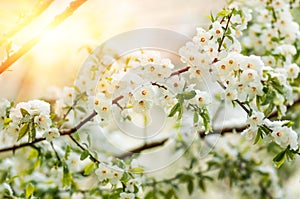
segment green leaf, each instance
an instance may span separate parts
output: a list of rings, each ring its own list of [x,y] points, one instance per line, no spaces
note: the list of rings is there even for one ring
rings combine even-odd
[[[124,172],[120,180],[121,182],[125,184],[131,179],[131,175],[128,174],[128,172]]]
[[[295,124],[294,123],[293,121],[288,121],[286,122],[281,126],[283,126],[291,127]]]
[[[27,133],[29,129],[29,123],[25,123],[25,125],[24,123],[20,129],[17,141],[18,141],[24,137]]]
[[[254,144],[257,144],[260,139],[262,135],[262,132],[261,128],[259,128],[256,135],[255,139]]]
[[[278,169],[279,168],[280,168],[284,162],[285,162],[287,149],[283,151],[282,151],[276,155],[273,159],[273,161]]]
[[[137,167],[129,169],[130,174],[131,173],[138,174],[142,174],[144,172],[144,168],[142,167]]]
[[[226,175],[225,170],[226,169],[222,169],[219,171],[218,178],[218,179],[222,179],[225,178]]]
[[[83,113],[87,113],[86,109],[83,107],[79,106],[77,107],[76,108],[76,109]]]
[[[196,110],[194,113],[193,122],[196,123],[200,120],[199,119],[198,112]]]
[[[29,126],[29,133],[28,142],[32,142],[36,137],[36,127],[35,129],[34,123],[30,123],[32,124]]]
[[[210,119],[208,111],[205,107],[202,109],[203,110],[199,112],[201,117],[202,117],[203,121],[203,122],[205,129],[206,132],[210,132],[212,131],[212,127],[210,125]]]
[[[26,109],[20,108],[20,111],[23,117],[27,116],[25,115],[30,115],[28,111]]]
[[[181,107],[181,105],[182,104],[178,103],[174,105],[169,114],[168,117],[173,117],[176,113],[177,112],[178,112]]]
[[[26,198],[28,198],[33,195],[35,188],[33,184],[31,183],[29,183],[26,187],[25,194]]]
[[[37,158],[39,154],[38,150],[34,149],[32,149],[29,153],[28,157],[29,161],[31,159]]]
[[[8,124],[13,120],[10,118],[5,118],[4,121],[4,126],[10,125]]]
[[[70,172],[69,173],[68,165],[67,167],[66,163],[64,163],[63,170],[63,177],[62,181],[63,187],[67,187],[71,185],[72,180],[72,176]]]
[[[189,195],[191,195],[192,194],[194,189],[194,185],[193,180],[189,180],[187,184],[187,187]]]
[[[298,7],[300,6],[296,7],[291,10],[291,14],[292,14],[295,21],[299,24],[300,24],[300,7]]]
[[[209,18],[211,22],[214,22],[215,20],[212,12],[210,12],[210,14]]]
[[[68,160],[69,154],[70,156],[71,148],[68,144],[67,146],[64,157],[65,160]]]
[[[275,106],[272,102],[271,102],[269,105],[264,111],[265,116],[267,117],[272,113]]]
[[[178,117],[177,118],[178,120],[182,118],[183,112],[183,107],[181,105],[180,108],[178,112]]]
[[[223,9],[223,10],[217,13],[218,18],[219,17],[223,17],[227,15],[227,11]]]
[[[153,190],[149,191],[145,196],[144,199],[153,199],[154,197],[154,191]]]
[[[194,90],[192,91],[187,91],[183,93],[182,94],[182,95],[185,100],[189,100],[195,97],[196,96],[196,92]]]
[[[268,104],[272,103],[273,100],[276,95],[275,91],[273,91],[273,90],[266,87],[266,88],[263,89],[267,92],[264,96],[263,96],[261,105],[263,106]]]
[[[199,179],[198,184],[199,188],[204,192],[206,192],[206,187],[204,183],[204,180],[203,179]]]
[[[84,171],[84,175],[88,175],[93,172],[95,167],[95,163],[93,162],[89,163],[89,164],[85,166]]]
[[[87,135],[87,137],[88,145],[91,146],[91,140],[90,135]]]
[[[175,188],[173,188],[169,189],[169,190],[166,194],[165,192],[164,198],[166,199],[170,199],[174,197],[176,199],[178,199],[178,197],[174,189]]]
[[[82,161],[86,159],[89,155],[89,151],[88,150],[85,150],[81,153],[80,158],[81,162]]]

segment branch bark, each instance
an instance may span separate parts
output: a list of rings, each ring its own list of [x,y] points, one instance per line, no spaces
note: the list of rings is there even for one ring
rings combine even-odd
[[[236,132],[236,133],[240,133],[248,127],[247,124],[236,127],[226,127],[218,129],[216,129],[212,132],[207,134],[206,135],[204,131],[199,131],[198,133],[199,137],[203,139],[208,136],[215,135],[220,135],[222,136],[226,134]],[[134,154],[135,153],[139,153],[145,150],[157,147],[162,146],[170,139],[168,138],[163,139],[163,140],[147,144],[141,146],[131,150],[125,153],[118,156],[118,158],[123,159],[128,157]],[[289,109],[298,104],[300,104],[300,96],[299,98],[295,100],[293,105],[287,105],[288,110]],[[267,118],[272,118],[276,116],[276,112],[274,112]],[[246,108],[245,106],[246,110],[249,110]]]
[[[78,124],[74,127],[70,129],[65,130],[65,129],[60,130],[60,135],[63,136],[67,135],[71,135],[77,131],[80,128],[94,117],[98,114],[95,111],[92,113],[84,119]],[[0,149],[0,153],[9,151],[13,151],[13,152],[19,149],[24,147],[31,146],[42,141],[47,140],[44,138],[37,138],[31,142],[19,144],[20,145],[15,145],[13,146]]]
[[[162,140],[150,143],[145,143],[145,144],[141,146],[131,150],[125,153],[118,156],[116,157],[122,159],[123,159],[127,157],[132,156],[133,154],[141,152],[145,150],[153,148],[164,145],[169,139],[170,138],[166,138],[162,139]]]

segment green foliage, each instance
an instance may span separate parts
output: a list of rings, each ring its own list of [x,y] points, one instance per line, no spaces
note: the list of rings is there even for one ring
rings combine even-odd
[[[178,114],[178,119],[181,119],[183,111],[182,109],[184,108],[182,106],[179,102],[175,104],[171,110],[168,116],[169,117],[173,117],[177,112]]]
[[[83,150],[80,156],[80,160],[82,161],[85,160],[89,155],[91,153],[87,150]]]
[[[26,189],[25,194],[26,198],[30,198],[33,194],[35,189],[34,185],[31,183],[29,183],[26,187]]]
[[[31,124],[28,123],[26,123],[22,125],[19,132],[18,141],[24,137],[28,132],[29,130],[29,125]]]
[[[63,176],[62,181],[63,187],[70,187],[72,182],[72,176],[69,170],[68,166],[64,161],[63,166]]]
[[[95,167],[95,163],[93,162],[92,162],[88,164],[84,167],[84,175],[89,175],[94,171]]]

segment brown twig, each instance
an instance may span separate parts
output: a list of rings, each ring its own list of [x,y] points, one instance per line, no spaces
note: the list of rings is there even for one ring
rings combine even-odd
[[[83,151],[87,150],[82,146],[84,145],[82,145],[70,134],[69,136],[72,141]],[[94,162],[101,163],[99,162],[101,161],[96,158],[89,152],[89,155],[92,161]]]
[[[77,131],[79,129],[85,124],[89,121],[98,114],[94,111],[91,114],[84,119],[78,124],[74,127],[70,129],[66,130],[61,130],[60,133],[61,137],[63,135],[70,135]]]
[[[141,146],[131,150],[125,153],[118,156],[116,157],[122,159],[123,159],[132,155],[136,153],[138,153],[146,150],[149,149],[164,145],[169,139],[170,138],[166,138],[162,139],[162,140],[150,143],[145,143],[145,144]]]
[[[132,149],[127,152],[116,157],[122,159],[123,159],[130,156],[136,154],[134,153],[139,153],[146,150],[161,146],[162,146],[171,138],[164,138],[162,140],[150,143],[146,143],[143,145],[136,148]],[[222,136],[228,133],[237,132],[235,133],[240,133],[248,127],[247,125],[242,125],[238,127],[226,127],[218,129],[216,129],[212,132],[206,135],[204,131],[198,132],[199,137],[201,138],[205,138],[206,136],[215,135],[220,135]],[[77,125],[73,128],[68,130],[61,130],[60,133],[62,136],[67,135],[71,135],[84,125],[86,122],[90,121],[93,117],[97,115],[98,114],[94,111],[93,113],[83,120]],[[20,148],[33,145],[34,144],[42,141],[46,139],[44,138],[39,138],[32,141],[34,142],[29,143],[25,143],[6,148],[0,149],[0,153],[3,152],[10,151],[14,151]],[[296,105],[300,103],[300,98],[298,98],[294,103],[293,105],[289,105],[288,107],[291,108]],[[114,99],[113,102],[117,102],[124,97],[122,96],[118,96],[120,97]],[[80,147],[81,144],[77,145],[78,141],[75,142],[75,144],[84,151],[86,149],[82,146]],[[277,114],[272,114],[267,118],[271,118],[275,116]],[[74,137],[73,136],[69,137],[74,141]],[[95,161],[97,162],[98,161],[95,157]],[[300,155],[300,153],[297,154]]]
[[[67,18],[73,14],[81,5],[87,1],[88,0],[73,0],[69,5],[63,12],[55,17],[52,22],[49,23],[39,34],[28,41],[17,51],[2,62],[0,66],[0,74],[1,74],[14,63],[21,57],[32,49],[46,34],[47,33],[55,28],[59,25]]]
[[[121,95],[121,96],[118,97],[113,100],[112,99],[112,104],[113,104],[117,105],[121,110],[125,109],[119,104],[119,100],[123,99],[125,97]]]
[[[231,21],[232,14],[230,14],[229,13],[228,18],[225,29],[222,36],[220,43],[219,42],[218,52],[221,52],[221,48],[223,43],[226,36],[226,33],[229,27],[230,19]]]
[[[33,142],[18,144],[20,145],[15,145],[13,146],[0,149],[0,153],[9,151],[13,151],[13,152],[17,150],[18,149],[29,146],[33,145],[37,143],[45,140],[45,138],[38,138],[32,141]]]
[[[156,86],[159,88],[161,88],[165,90],[168,90],[166,86],[158,84],[157,82],[151,82],[151,85]]]
[[[79,123],[79,124],[72,128],[67,130],[63,129],[64,130],[60,130],[60,134],[61,136],[70,135],[74,133],[80,128],[94,117],[98,114],[95,111],[87,117]],[[32,141],[33,142],[24,143],[17,145],[0,149],[0,153],[9,151],[13,151],[13,152],[21,148],[28,147],[26,146],[31,146],[42,141],[47,140],[44,138],[37,138]]]
[[[170,77],[181,74],[182,73],[187,72],[190,68],[190,66],[187,66],[187,67],[180,69],[171,73],[170,76]]]

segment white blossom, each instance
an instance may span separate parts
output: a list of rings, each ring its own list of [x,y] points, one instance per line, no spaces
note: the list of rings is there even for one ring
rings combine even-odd
[[[58,138],[60,135],[59,130],[56,128],[51,128],[47,130],[46,130],[43,135],[44,139],[45,137],[47,141],[51,141],[55,138]]]
[[[295,64],[289,64],[285,66],[286,72],[287,73],[287,77],[293,79],[297,78],[299,74],[299,67],[298,65],[294,63]]]
[[[112,177],[112,173],[110,169],[108,168],[109,167],[101,164],[99,164],[99,169],[98,167],[95,171],[95,175],[96,174],[100,182],[101,182],[107,179],[111,179]]]
[[[258,129],[257,127],[251,127],[249,128],[248,128],[242,131],[241,135],[244,136],[247,140],[251,140],[250,141],[255,139]]]
[[[260,112],[258,112],[254,111],[251,116],[247,119],[247,123],[250,124],[251,127],[255,127],[263,124],[263,120],[265,116],[264,117],[264,113]]]
[[[103,93],[99,92],[94,97],[90,97],[90,102],[92,106],[94,109],[102,119],[106,120],[110,117],[111,111],[112,101],[106,97]]]
[[[191,103],[193,103],[199,106],[200,107],[204,107],[212,103],[212,99],[210,94],[209,93],[205,91],[195,90],[196,94],[194,98],[191,101]]]
[[[115,185],[119,182],[122,177],[123,173],[123,170],[122,170],[118,167],[114,165],[114,166],[111,167],[111,174],[112,172],[111,177],[111,183]]]
[[[281,127],[277,127],[273,129],[272,134],[271,134],[275,142],[283,148],[285,148],[288,146],[292,147],[291,148],[291,149],[296,150],[298,149],[298,144],[297,139],[298,141],[298,137],[297,133],[290,128],[285,126]]]
[[[133,193],[126,193],[122,192],[121,194],[120,192],[120,199],[134,199],[135,198],[135,194]]]

